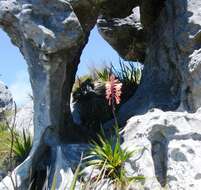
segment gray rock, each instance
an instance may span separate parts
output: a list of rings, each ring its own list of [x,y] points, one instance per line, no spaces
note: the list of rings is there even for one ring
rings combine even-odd
[[[200,96],[201,88],[200,82],[201,70],[200,64],[201,62],[200,45],[201,17],[199,13],[200,12],[201,2],[197,0],[188,0],[183,3],[183,0],[175,1],[170,0],[164,1],[153,1],[143,0],[139,6],[140,8],[140,20],[136,15],[135,19],[129,18],[130,13],[123,17],[119,18],[117,13],[113,16],[109,16],[106,14],[98,20],[99,26],[99,30],[104,38],[119,52],[119,54],[126,58],[126,53],[122,53],[121,47],[122,49],[129,49],[124,46],[125,41],[129,45],[131,40],[135,41],[134,45],[130,45],[135,48],[136,55],[140,52],[144,53],[143,62],[144,66],[142,79],[139,87],[131,99],[123,106],[120,109],[119,116],[123,126],[127,120],[134,115],[146,113],[150,108],[158,108],[165,111],[176,110],[194,112],[201,106],[201,100]],[[136,31],[127,37],[127,27],[125,25]],[[140,57],[134,56],[134,60],[142,60]],[[143,48],[139,48],[136,44],[142,44]],[[134,14],[138,12],[134,8]],[[141,38],[137,36],[143,34]],[[122,38],[124,42],[121,41]]]
[[[0,182],[7,174],[5,172],[0,170]]]
[[[34,128],[33,121],[34,113],[33,104],[33,100],[29,101],[24,105],[17,110],[16,119],[15,129],[20,133],[24,132],[22,131],[24,130],[28,133],[33,137],[34,135]],[[74,123],[78,125],[82,124],[81,123],[79,112],[79,109],[77,103],[71,102],[70,106],[73,119]]]
[[[4,83],[0,81],[0,120],[3,120],[5,115],[4,114],[5,112],[10,110],[12,109],[13,99],[11,93],[8,88]]]
[[[132,0],[109,1],[105,0],[98,1],[94,0],[71,0],[67,1],[59,0],[34,1],[22,0],[0,0],[0,25],[8,34],[13,42],[20,50],[27,62],[32,86],[34,103],[34,135],[33,146],[28,158],[18,167],[14,171],[12,175],[20,189],[28,189],[27,184],[30,172],[36,169],[39,162],[43,160],[45,150],[49,147],[52,154],[49,158],[50,163],[54,163],[55,148],[62,142],[68,141],[67,137],[74,136],[72,131],[68,130],[73,120],[70,109],[70,99],[72,87],[82,51],[87,42],[90,31],[94,26],[99,15],[98,25],[100,33],[118,51],[120,55],[129,60],[139,60],[144,62],[144,68],[141,84],[132,98],[120,109],[119,116],[122,123],[134,115],[145,113],[151,108],[159,108],[165,111],[176,110],[194,112],[201,106],[200,68],[201,17],[200,12],[201,2],[197,0],[168,0],[164,1]],[[156,171],[159,182],[155,179],[154,184],[156,188],[165,183],[164,177],[166,173],[169,186],[176,189],[183,185],[190,189],[199,187],[199,173],[195,166],[199,153],[198,149],[190,169],[185,165],[199,144],[199,131],[195,125],[196,122],[192,119],[183,123],[177,118],[185,118],[176,113],[177,119],[171,114],[167,113],[169,119],[179,131],[174,133],[174,130],[168,125],[159,123],[149,134],[149,139],[142,137],[145,132],[141,131],[139,139],[145,139],[149,151],[145,151],[144,164],[147,175],[153,176]],[[186,180],[186,174],[182,167],[186,168],[190,173],[195,168],[194,176],[196,180]],[[13,189],[10,178],[6,177],[0,185],[0,189],[4,189],[3,184],[9,185],[9,189]],[[179,143],[173,143],[179,141],[174,135],[185,133]],[[187,150],[181,147],[182,143],[186,146],[192,143],[195,147],[191,147]],[[175,174],[173,167],[181,169],[182,173]],[[152,122],[148,119],[148,123],[143,123],[141,128],[149,126]],[[166,163],[164,158],[165,153],[172,158]],[[165,134],[166,138],[157,132],[159,128]],[[157,152],[161,152],[154,157],[154,164],[151,156]],[[52,167],[51,173],[54,173],[56,167]],[[194,129],[189,129],[189,125],[193,125]],[[167,164],[167,173],[163,168]],[[187,116],[192,115],[184,113],[180,113]],[[184,125],[185,131],[180,131]],[[66,166],[62,163],[60,169]],[[156,139],[153,144],[149,143]],[[168,149],[165,148],[168,143]]]
[[[0,0],[0,25],[8,34],[13,42],[20,50],[27,62],[33,92],[34,110],[34,136],[32,149],[28,158],[20,166],[16,168],[12,174],[16,180],[18,188],[23,189],[28,189],[27,182],[30,172],[36,169],[37,163],[43,159],[44,151],[49,143],[53,147],[57,146],[60,141],[67,141],[66,136],[69,135],[67,131],[72,122],[72,118],[70,110],[70,96],[77,68],[82,50],[87,42],[90,30],[94,27],[98,11],[94,8],[95,16],[93,14],[86,16],[86,20],[79,21],[79,17],[86,14],[79,14],[79,5],[82,6],[82,3],[75,4],[71,2],[60,0],[56,1],[52,0],[42,1],[7,0],[9,1]],[[83,6],[90,10],[91,6],[96,1],[85,1]],[[9,184],[10,180],[8,176],[2,183],[8,183],[11,190],[13,185]],[[53,162],[53,153],[48,160]],[[93,19],[88,19],[93,16]],[[90,21],[90,23],[84,23]]]
[[[78,125],[82,124],[81,123],[80,111],[78,103],[73,101],[72,95],[71,97],[71,101],[70,106],[71,112],[73,119],[74,123]]]
[[[56,178],[56,188],[57,190],[66,189],[70,189],[70,187],[73,181],[74,175],[72,169],[75,171],[80,161],[82,153],[83,153],[88,150],[88,145],[82,144],[68,144],[70,145],[65,145],[57,146],[56,151],[55,171],[51,174]],[[80,183],[77,181],[75,190],[81,189],[80,188]],[[50,189],[52,185],[50,182]]]
[[[142,25],[140,19],[140,9],[141,8],[137,7],[133,9],[133,13],[128,12],[125,18],[118,17],[112,18],[108,15],[104,15],[100,16],[97,22],[98,29],[103,38],[116,50],[117,50],[120,55],[121,56],[127,60],[138,60],[142,62],[144,61],[145,55],[146,42],[145,41],[145,33]],[[122,10],[121,6],[118,8]]]
[[[15,127],[16,131],[17,131],[22,134],[24,129],[25,131],[25,132],[29,134],[33,137],[34,133],[33,118],[34,113],[33,110],[33,101],[30,101],[28,102],[23,106],[17,110],[16,119]]]
[[[199,190],[201,184],[200,175],[201,167],[199,163],[201,162],[201,151],[199,147],[201,146],[201,113],[199,112],[192,114],[185,112],[164,112],[158,109],[154,109],[143,115],[132,117],[128,122],[124,130],[123,138],[124,142],[122,146],[132,150],[139,149],[138,153],[125,165],[131,176],[132,175],[144,175],[146,180],[145,181],[144,188],[152,190],[152,189],[156,190],[166,186],[171,190],[180,189]]]

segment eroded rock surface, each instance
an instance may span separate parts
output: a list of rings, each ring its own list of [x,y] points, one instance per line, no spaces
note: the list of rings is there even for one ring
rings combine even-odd
[[[137,3],[133,7],[133,13],[125,10],[123,16],[117,14],[109,14],[112,10],[102,11],[98,21],[98,27],[101,34],[120,55],[129,60],[141,61],[144,65],[143,75],[141,83],[137,91],[134,95],[120,110],[119,116],[122,123],[134,115],[145,113],[151,108],[158,108],[164,110],[186,110],[192,112],[196,111],[201,105],[200,90],[200,43],[201,20],[199,12],[200,12],[201,2],[197,0],[181,0],[177,1],[171,0],[155,0],[151,1],[145,0],[133,2]],[[115,7],[121,13],[121,7]],[[132,39],[134,43],[131,43]]]
[[[12,173],[13,179],[16,179],[18,188],[27,189],[27,181],[29,177],[30,171],[37,170],[43,159],[48,159],[52,166],[56,164],[63,150],[58,148],[63,144],[68,143],[69,137],[74,137],[73,131],[69,129],[73,121],[70,110],[70,96],[77,68],[83,48],[87,42],[90,31],[94,26],[97,20],[99,30],[103,37],[127,60],[140,61],[144,63],[143,77],[140,86],[134,95],[120,110],[119,116],[122,124],[133,115],[146,113],[151,108],[159,108],[164,111],[175,110],[194,112],[201,106],[200,91],[201,93],[200,76],[201,68],[200,64],[201,20],[200,12],[201,4],[200,0],[122,0],[118,1],[114,0],[71,0],[67,1],[43,0],[32,1],[24,0],[0,0],[0,25],[8,34],[13,42],[20,50],[27,62],[33,91],[34,107],[34,136],[33,147],[28,158]],[[199,144],[199,138],[200,132],[198,128],[200,122],[197,117],[200,113],[193,114],[165,112],[156,112],[155,118],[149,113],[150,117],[144,120],[138,132],[142,135],[147,133],[147,137],[135,136],[136,130],[131,133],[129,139],[124,138],[128,143],[138,141],[148,145],[143,165],[146,175],[156,176],[154,183],[159,188],[166,183],[173,189],[184,185],[189,189],[198,187],[200,176],[195,165],[199,151],[194,155],[196,159],[189,169],[186,164],[190,158],[191,154]],[[183,167],[190,171],[195,170],[195,176],[185,182],[187,174],[183,172],[181,177],[175,172],[174,167],[179,169]],[[10,178],[6,177],[0,185],[0,189],[4,189],[3,183],[12,184]],[[158,120],[165,115],[173,127],[165,123],[166,119]],[[53,166],[48,179],[52,179],[55,169]],[[191,143],[195,146],[192,150],[186,147]],[[153,121],[157,121],[159,125],[150,126]],[[185,120],[184,124],[178,122],[181,118]],[[166,163],[166,155],[171,155]],[[60,163],[64,163],[62,158]],[[55,155],[59,156],[56,160]]]
[[[11,110],[13,102],[13,99],[11,93],[8,88],[4,83],[0,81],[0,121],[6,118],[4,118],[6,112],[10,110]]]
[[[145,57],[146,41],[145,42],[146,37],[145,34],[140,18],[140,10],[139,6],[127,13],[126,17],[121,18],[120,15],[114,18],[107,15],[101,15],[97,21],[98,30],[105,40],[124,58],[131,61],[135,60],[143,62]],[[122,10],[121,6],[118,8]]]
[[[56,162],[53,156],[54,147],[59,145],[63,140],[67,140],[66,135],[73,136],[67,133],[68,127],[72,122],[70,111],[70,95],[80,57],[83,48],[87,42],[89,33],[95,23],[96,15],[93,15],[94,19],[91,19],[91,23],[80,22],[78,17],[74,10],[77,11],[78,6],[67,1],[57,0],[59,1],[49,0],[28,1],[14,0],[0,0],[0,25],[8,34],[13,42],[20,50],[27,62],[33,92],[34,108],[34,135],[33,146],[29,156],[22,165],[15,169],[13,173],[13,179],[17,181],[17,187],[21,189],[28,189],[27,182],[30,172],[37,169],[38,162],[45,157],[43,156],[45,149],[50,149],[50,154],[46,157],[52,162]],[[93,1],[87,2],[84,5],[90,6]],[[4,189],[1,183],[0,189]],[[10,179],[6,178],[8,184]],[[93,11],[97,14],[97,11]],[[50,173],[53,175],[53,171]],[[12,189],[12,186],[8,188]]]
[[[199,109],[196,113],[192,114],[185,112],[164,112],[158,109],[154,109],[143,115],[132,117],[128,122],[124,130],[123,141],[124,139],[123,147],[127,147],[132,150],[139,149],[138,154],[133,157],[127,165],[127,168],[131,175],[137,174],[144,175],[146,179],[145,184],[146,189],[155,190],[159,190],[163,187],[167,187],[171,190],[180,189],[199,190],[201,185],[201,180],[200,175],[201,167],[199,163],[201,162],[201,152],[200,148],[201,144],[201,112]]]

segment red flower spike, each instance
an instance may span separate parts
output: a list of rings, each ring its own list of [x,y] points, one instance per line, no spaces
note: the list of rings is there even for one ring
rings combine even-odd
[[[119,104],[121,100],[120,98],[121,96],[122,91],[121,93],[122,82],[121,84],[118,79],[117,80],[113,74],[110,77],[110,78],[108,82],[107,81],[105,86],[106,88],[106,99],[108,100],[109,104],[109,105],[114,104]]]

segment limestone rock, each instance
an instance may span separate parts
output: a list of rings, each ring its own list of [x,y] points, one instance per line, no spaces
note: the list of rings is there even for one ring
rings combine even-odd
[[[199,111],[196,113],[192,114],[185,112],[164,112],[158,109],[154,109],[143,115],[133,117],[129,120],[124,130],[123,138],[124,142],[122,146],[130,149],[131,150],[139,149],[138,153],[127,163],[127,170],[130,171],[130,175],[144,175],[146,179],[144,188],[158,190],[165,186],[172,190],[178,189],[189,190],[199,190],[201,185],[201,180],[200,175],[201,167],[199,163],[201,162],[201,152],[200,148],[201,144],[201,112]]]
[[[8,88],[4,83],[0,81],[0,120],[3,119],[4,119],[4,112],[11,110],[13,102],[13,99],[11,93]]]
[[[18,29],[13,35],[17,34],[19,27],[23,28],[21,32],[26,40],[30,40],[33,44],[35,46],[43,51],[47,53],[53,53],[59,50],[71,47],[76,44],[76,37],[82,33],[82,30],[77,19],[76,15],[71,11],[72,9],[67,2],[63,1],[59,1],[55,2],[50,0],[47,6],[42,3],[37,2],[33,3],[17,1],[1,1],[0,7],[1,11],[0,15],[0,19],[4,19],[6,23],[15,24],[12,22],[19,21],[18,25],[19,26],[15,25]],[[43,23],[43,19],[45,19],[46,23]],[[55,7],[55,9],[52,9],[53,4]],[[18,44],[19,41],[13,41]],[[11,17],[11,11],[13,14]]]
[[[24,105],[17,110],[16,119],[15,129],[20,133],[24,132],[23,131],[23,129],[27,132],[32,136],[34,135],[34,130],[33,119],[34,113],[33,104],[33,100],[29,101]],[[79,109],[77,103],[73,102],[71,102],[70,107],[71,107],[71,111],[74,123],[78,125],[82,124],[81,123],[79,112]]]
[[[44,158],[44,152],[47,148],[47,144],[51,143],[51,148],[50,152],[54,151],[53,147],[57,146],[60,141],[66,141],[66,135],[73,136],[66,131],[72,122],[72,118],[70,110],[70,96],[77,69],[79,63],[82,50],[87,42],[90,30],[94,27],[97,16],[93,14],[93,22],[87,23],[81,23],[78,18],[78,13],[74,11],[73,5],[69,1],[57,0],[59,1],[49,0],[40,1],[16,0],[0,0],[0,25],[8,34],[15,45],[19,48],[25,59],[28,65],[28,69],[33,92],[34,110],[34,136],[32,149],[28,157],[13,173],[13,177],[17,179],[17,188],[24,189],[28,189],[27,185],[30,172],[34,173],[38,163]],[[53,153],[48,156],[49,161],[53,162]],[[5,177],[5,181],[9,183],[9,179]]]
[[[17,110],[16,119],[15,129],[20,133],[24,132],[22,131],[24,130],[28,133],[33,137],[34,133],[33,118],[34,111],[33,110],[33,101],[30,101],[28,102],[23,106]]]
[[[67,145],[63,144],[65,145],[57,146],[56,151],[55,172],[51,175],[55,176],[56,180],[56,189],[60,190],[61,189],[70,189],[73,179],[74,176],[73,171],[75,171],[80,161],[82,153],[83,153],[88,150],[88,145],[82,144],[71,144]],[[78,190],[80,186],[79,181],[78,183],[77,181],[75,190]],[[51,182],[49,185],[51,186]]]
[[[81,123],[81,120],[79,106],[77,102],[74,102],[72,97],[71,95],[71,100],[70,107],[73,119],[73,122],[78,125],[82,124]]]
[[[54,163],[55,147],[59,147],[61,142],[66,143],[69,137],[75,137],[74,133],[67,131],[73,120],[70,109],[70,98],[73,84],[82,51],[88,40],[90,30],[94,27],[99,14],[98,27],[101,34],[119,53],[124,58],[134,61],[143,61],[144,67],[142,81],[134,96],[120,109],[119,118],[122,124],[133,115],[146,113],[151,108],[158,108],[164,111],[176,110],[194,112],[201,106],[200,92],[201,92],[200,78],[201,20],[200,10],[201,4],[200,0],[163,0],[114,0],[109,1],[105,0],[98,1],[94,0],[60,0],[56,1],[52,0],[31,1],[27,0],[0,0],[0,25],[7,33],[13,42],[20,50],[27,62],[33,92],[34,106],[34,137],[32,149],[27,159],[18,167],[14,171],[12,175],[17,181],[18,189],[28,189],[27,184],[30,173],[37,168],[38,162],[43,160],[45,150],[50,149],[48,157],[50,163]],[[136,126],[140,126],[139,133],[141,137],[134,141],[135,131],[130,134],[130,142],[125,135],[125,142],[138,143],[142,141],[147,148],[139,162],[143,173],[150,176],[157,176],[158,180],[154,179],[154,184],[157,189],[166,183],[173,189],[196,189],[200,183],[199,164],[194,164],[199,160],[200,152],[197,148],[200,144],[199,117],[201,113],[190,114],[158,111],[156,115],[149,113],[141,124],[135,122]],[[4,183],[13,189],[9,177],[6,177],[0,185]],[[165,119],[157,119],[163,116],[173,125],[165,124]],[[182,171],[182,176],[174,170],[174,167]],[[192,162],[188,162],[193,154]],[[167,154],[168,162],[164,159]],[[52,174],[56,167],[52,167]],[[60,169],[66,167],[62,164]],[[151,126],[155,121],[159,122]],[[144,133],[149,137],[143,137]],[[186,177],[190,175],[190,180]],[[150,187],[149,183],[145,185]],[[128,125],[125,130],[129,129]],[[137,116],[140,118],[145,116]]]
[[[97,22],[98,29],[103,38],[124,58],[128,60],[138,60],[142,62],[144,61],[145,55],[145,49],[146,45],[145,38],[145,33],[142,25],[140,19],[140,9],[141,8],[137,7],[133,9],[133,11],[127,13],[126,17],[122,18],[117,17],[113,18],[108,17],[104,15],[100,16]]]
[[[167,111],[173,111],[178,109],[184,111],[194,112],[201,106],[200,89],[201,88],[200,81],[201,71],[200,62],[200,48],[201,15],[197,12],[200,12],[201,2],[197,0],[177,1],[170,0],[164,1],[153,1],[143,0],[140,6],[140,20],[145,32],[146,38],[146,52],[144,62],[143,61],[144,66],[141,83],[133,97],[121,108],[119,113],[120,119],[123,123],[133,115],[146,113],[150,108],[158,108]]]

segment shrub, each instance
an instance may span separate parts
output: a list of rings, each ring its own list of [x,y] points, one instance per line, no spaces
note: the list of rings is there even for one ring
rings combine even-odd
[[[127,101],[134,93],[138,86],[140,82],[141,76],[141,67],[135,63],[131,62],[124,62],[120,60],[117,66],[119,69],[114,68],[116,67],[112,63],[110,67],[106,66],[102,69],[99,70],[95,69],[89,73],[92,75],[86,75],[77,79],[74,86],[73,91],[73,98],[74,102],[77,102],[80,114],[81,121],[83,126],[84,126],[91,131],[90,134],[94,134],[100,131],[100,124],[105,122],[112,118],[112,112],[111,108],[107,104],[105,98],[105,85],[109,79],[110,76],[113,75],[122,83],[122,100],[120,105],[116,106],[117,111],[123,103]]]
[[[141,67],[135,63],[133,62],[125,62],[120,59],[119,62],[119,64],[120,70],[117,70],[113,64],[111,65],[112,71],[112,72],[123,84],[132,86],[131,85],[135,86],[139,84],[141,79],[142,74],[141,71]]]
[[[82,96],[83,95],[87,93],[90,89],[91,88],[93,88],[93,81],[92,77],[88,75],[85,75],[81,77],[77,77],[77,78],[74,84],[73,89],[73,96],[74,100],[79,100]]]
[[[96,134],[96,132],[99,132],[100,126],[101,123],[105,122],[109,119],[111,118],[111,112],[106,102],[105,97],[105,85],[102,85],[98,86],[98,83],[94,84],[95,82],[91,79],[93,78],[85,78],[85,80],[81,81],[80,82],[75,89],[75,86],[74,88],[73,97],[73,101],[77,103],[79,108],[80,116],[82,123],[88,129],[89,136]]]
[[[5,122],[0,122],[0,129],[1,133],[2,131],[6,131],[8,128]]]

